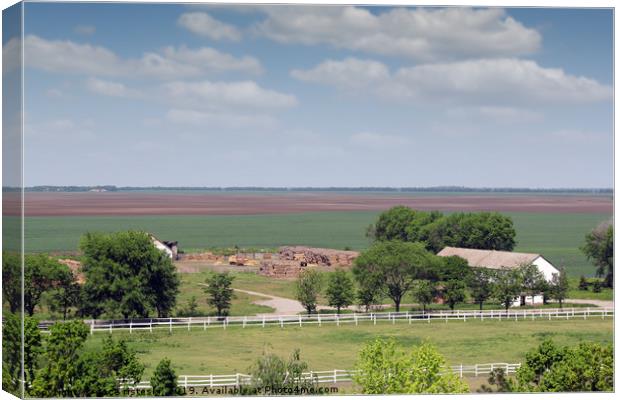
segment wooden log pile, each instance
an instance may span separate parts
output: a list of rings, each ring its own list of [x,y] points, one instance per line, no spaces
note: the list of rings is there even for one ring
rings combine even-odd
[[[352,265],[353,261],[359,256],[359,252],[322,248],[316,248],[301,246],[284,246],[279,249],[278,255],[281,260],[298,261],[304,261],[308,264],[314,264],[324,266],[338,265],[343,266],[348,266]]]

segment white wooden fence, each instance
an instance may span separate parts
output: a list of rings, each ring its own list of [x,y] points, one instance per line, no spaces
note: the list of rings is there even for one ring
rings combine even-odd
[[[235,326],[243,328],[254,327],[278,326],[282,328],[288,325],[293,326],[333,324],[334,325],[349,324],[358,325],[362,323],[368,324],[405,322],[410,324],[419,323],[458,321],[482,321],[486,320],[515,321],[530,320],[585,319],[593,317],[604,319],[614,317],[614,308],[569,308],[559,309],[555,308],[514,310],[486,310],[482,311],[468,310],[413,312],[387,312],[367,313],[323,314],[275,315],[226,317],[162,318],[119,320],[84,320],[90,327],[90,333],[100,332],[127,331],[131,333],[138,331],[168,330],[179,329],[191,330],[224,329]],[[47,331],[53,322],[49,321],[38,324],[43,331]]]
[[[178,386],[186,389],[190,387],[220,387],[225,386],[229,387],[250,385],[252,381],[252,376],[239,373],[226,375],[179,375],[177,382]],[[496,370],[503,370],[508,374],[514,374],[521,364],[497,363],[490,363],[486,364],[464,365],[451,366],[450,368],[458,377],[487,375]],[[357,370],[345,370],[335,369],[328,371],[311,371],[302,374],[302,380],[310,382],[321,383],[330,383],[351,382]],[[142,381],[138,384],[124,383],[120,385],[130,389],[151,389],[150,381]]]

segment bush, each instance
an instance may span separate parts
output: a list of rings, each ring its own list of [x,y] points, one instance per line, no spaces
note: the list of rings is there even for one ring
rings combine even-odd
[[[589,287],[589,284],[585,276],[581,275],[579,280],[578,289],[580,290],[587,291]]]
[[[598,280],[594,282],[592,291],[595,293],[600,293],[602,289],[602,285],[600,281],[598,281]]]
[[[181,392],[177,384],[177,377],[176,373],[172,367],[169,359],[163,358],[157,366],[152,377],[151,377],[150,381],[152,388],[152,392],[153,396],[174,396],[182,393]]]

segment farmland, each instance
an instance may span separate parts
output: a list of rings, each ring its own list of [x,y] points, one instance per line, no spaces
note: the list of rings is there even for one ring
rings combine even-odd
[[[290,244],[299,244],[321,247],[363,249],[370,244],[364,234],[366,227],[376,219],[379,211],[334,211],[279,214],[240,215],[163,215],[141,216],[43,216],[26,218],[25,233],[27,251],[77,251],[80,236],[87,231],[117,231],[129,229],[138,229],[151,232],[163,239],[178,241],[183,250],[233,246],[267,248]],[[513,218],[517,235],[517,251],[541,253],[554,264],[565,265],[570,275],[577,277],[581,274],[592,275],[595,270],[579,250],[586,233],[600,222],[610,217],[610,213],[559,213],[503,212]],[[5,217],[5,224],[17,223],[17,218]]]
[[[593,318],[588,320],[570,321],[563,320],[549,321],[456,321],[409,325],[405,323],[350,326],[336,326],[273,327],[245,329],[233,326],[225,330],[213,329],[206,331],[198,330],[189,332],[181,330],[169,334],[164,331],[136,333],[113,333],[115,338],[125,338],[130,346],[136,350],[147,368],[146,375],[150,374],[157,363],[164,357],[169,357],[179,374],[221,374],[239,372],[246,372],[251,363],[263,353],[266,349],[286,358],[294,348],[300,348],[302,356],[313,370],[341,368],[348,369],[353,368],[359,348],[366,342],[376,338],[393,338],[402,346],[413,346],[427,340],[436,345],[446,357],[449,364],[470,364],[492,362],[521,362],[526,352],[547,337],[562,345],[575,345],[581,340],[611,343],[613,339],[613,320]],[[98,349],[106,333],[97,333],[87,341],[87,349]]]

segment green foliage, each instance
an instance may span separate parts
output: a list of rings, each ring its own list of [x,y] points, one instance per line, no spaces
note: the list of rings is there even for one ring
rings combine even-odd
[[[323,284],[321,275],[318,271],[311,269],[307,269],[301,272],[295,286],[296,298],[306,309],[309,314],[316,312],[318,296],[320,294]]]
[[[579,279],[578,289],[580,290],[587,291],[589,287],[589,284],[586,279],[584,275],[581,275]]]
[[[164,358],[158,364],[150,380],[150,383],[152,387],[152,392],[153,396],[173,396],[181,394],[181,392],[177,384],[177,377],[176,373],[172,367],[171,362],[168,358]]]
[[[133,317],[148,317],[152,310],[156,310],[158,317],[166,317],[175,305],[179,282],[175,268],[167,255],[154,246],[148,234],[141,232],[129,231],[109,234],[89,233],[83,236],[80,246],[84,254],[83,270],[86,281],[83,287],[83,303],[82,310],[85,315],[128,318]]]
[[[426,306],[432,303],[435,298],[436,292],[435,286],[431,282],[427,280],[419,280],[416,284],[413,290],[413,297],[415,301],[422,305],[424,313],[426,310]]]
[[[75,307],[80,305],[81,293],[81,286],[76,281],[75,277],[70,270],[68,274],[64,275],[64,278],[60,281],[55,289],[51,290],[50,295],[48,298],[48,305],[51,311],[61,313],[63,319],[67,319],[71,307]]]
[[[494,287],[492,279],[493,275],[488,269],[482,268],[472,268],[471,272],[468,276],[467,283],[472,297],[475,302],[479,304],[481,311],[483,308],[483,303],[492,296]]]
[[[597,280],[597,281],[594,282],[592,291],[594,292],[592,293],[600,293],[602,290],[602,286],[601,282]]]
[[[599,224],[596,228],[586,235],[585,240],[585,244],[580,248],[586,257],[593,262],[597,268],[597,276],[605,276],[605,285],[610,288],[613,287],[613,226],[610,221]]]
[[[396,344],[393,340],[387,341],[378,339],[367,344],[361,349],[356,367],[357,373],[354,378],[355,382],[361,386],[363,394],[428,393],[464,393],[468,391],[468,386],[450,371],[442,355],[431,344],[425,344],[415,348],[408,354],[396,348]]]
[[[233,289],[231,287],[234,277],[226,272],[223,273],[213,273],[206,281],[207,287],[203,290],[209,295],[208,304],[216,308],[216,312],[218,316],[228,315],[230,309],[231,301],[234,295]]]
[[[517,372],[517,381],[516,390],[521,391],[546,392],[608,391],[613,391],[613,346],[602,346],[598,343],[582,342],[575,347],[559,347],[549,340],[545,340],[536,349],[529,351],[526,355],[526,361]]]
[[[487,386],[486,384],[482,384],[480,389],[476,391],[481,393],[502,392],[514,392],[514,381],[506,376],[505,369],[495,369],[491,371],[488,379],[488,383],[495,386],[495,391],[492,386]]]
[[[381,290],[380,283],[374,280],[369,280],[359,283],[356,295],[357,302],[360,306],[364,306],[366,312],[369,311],[371,306],[377,303]]]
[[[493,296],[498,302],[504,306],[507,311],[512,304],[515,297],[521,293],[521,275],[518,270],[510,269],[506,269],[499,271],[495,274],[494,283]]]
[[[339,268],[333,273],[329,274],[326,294],[329,306],[337,308],[337,312],[340,313],[340,309],[344,307],[345,308],[352,304],[354,300],[354,283],[345,270]]]
[[[539,270],[537,266],[533,264],[524,264],[519,267],[517,271],[520,275],[520,280],[522,292],[530,296],[533,296],[547,290],[547,282],[543,273]]]
[[[3,302],[6,301],[9,305],[10,312],[13,313],[20,311],[22,304],[22,295],[21,274],[22,276],[21,258],[18,253],[3,251],[2,256],[2,282]]]
[[[286,389],[309,388],[316,387],[317,383],[315,379],[303,379],[303,373],[308,370],[308,364],[300,359],[300,349],[295,349],[287,362],[273,353],[263,352],[262,356],[255,361],[248,371],[252,378],[251,386],[256,389],[269,387],[274,393],[287,393]]]
[[[459,280],[451,280],[444,283],[443,296],[445,301],[449,306],[451,310],[454,310],[455,305],[458,303],[464,302],[466,298],[466,287],[464,282]]]
[[[472,273],[472,269],[468,264],[466,260],[458,256],[451,256],[447,257],[441,257],[440,260],[441,261],[435,271],[432,271],[428,278],[434,280],[444,281],[455,280],[467,280]]]
[[[22,323],[18,314],[7,312],[3,313],[4,323],[2,332],[3,364],[3,370],[6,375],[3,380],[3,385],[6,385],[8,391],[18,395],[21,389],[19,382],[21,380],[22,358]],[[24,335],[23,344],[24,378],[26,383],[24,388],[27,393],[35,378],[38,365],[38,358],[41,351],[41,344],[42,340],[40,331],[37,322],[34,318],[26,316],[23,322]]]
[[[412,287],[415,280],[427,278],[439,263],[438,258],[426,251],[423,245],[419,243],[410,243],[395,241],[381,241],[375,243],[371,248],[361,254],[355,261],[353,272],[361,288],[376,286],[380,287],[383,294],[393,300],[397,311],[399,311],[402,298]]]
[[[566,298],[569,288],[569,284],[567,276],[564,268],[561,268],[558,274],[553,274],[552,280],[549,285],[549,289],[551,297],[559,302],[560,308],[562,308],[564,299]]]
[[[177,316],[182,317],[195,317],[200,315],[200,314],[197,309],[198,307],[196,296],[191,296],[188,300],[186,305],[183,307],[177,312]]]

